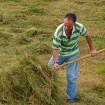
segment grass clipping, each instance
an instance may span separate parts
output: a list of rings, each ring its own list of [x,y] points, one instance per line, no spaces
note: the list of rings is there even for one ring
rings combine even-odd
[[[55,71],[50,69],[43,63],[39,60],[37,56],[27,56],[29,57],[25,57],[24,59],[20,61],[19,65],[11,71],[9,72],[5,72],[1,73],[0,80],[0,101],[1,103],[7,105],[5,104],[16,105],[28,105],[26,104],[35,105],[59,105],[63,103],[61,91],[58,87],[58,76],[57,76]]]

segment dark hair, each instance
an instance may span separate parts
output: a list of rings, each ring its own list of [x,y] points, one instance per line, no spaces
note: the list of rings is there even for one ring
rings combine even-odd
[[[69,20],[73,20],[71,21],[76,22],[77,18],[75,14],[73,13],[69,13],[65,15],[65,19],[66,18]]]

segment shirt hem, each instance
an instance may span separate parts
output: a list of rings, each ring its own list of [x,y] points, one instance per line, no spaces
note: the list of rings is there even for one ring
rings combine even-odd
[[[78,55],[79,55],[79,51],[78,53],[68,56],[64,57],[66,56],[59,55],[59,57],[63,58],[67,58],[72,57]]]

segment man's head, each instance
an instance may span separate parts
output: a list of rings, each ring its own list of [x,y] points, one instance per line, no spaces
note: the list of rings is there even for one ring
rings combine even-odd
[[[66,32],[67,32],[71,31],[75,23],[77,18],[75,14],[73,13],[69,13],[65,15],[64,24],[64,28]]]

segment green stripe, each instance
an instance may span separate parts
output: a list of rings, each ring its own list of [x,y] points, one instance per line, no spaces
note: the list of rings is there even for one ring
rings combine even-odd
[[[86,32],[83,34],[81,35],[84,36],[87,34],[87,29]]]
[[[76,36],[72,38],[71,36],[71,40],[75,40],[79,37],[77,36]]]
[[[62,51],[60,54],[62,54],[66,52],[70,52],[74,51],[78,49],[78,46],[74,46],[72,49],[68,49],[67,51],[67,49]]]
[[[62,35],[61,35],[58,37],[61,39],[66,37]]]
[[[77,39],[79,37],[77,36],[73,37],[70,38],[72,39],[67,39],[65,38],[66,41],[63,41],[64,45],[65,44]]]
[[[76,29],[77,30],[73,32],[73,34],[77,34],[78,30]]]
[[[66,44],[67,45],[61,44],[62,46],[60,47],[64,48],[64,47],[68,49],[68,47],[71,48],[69,47],[73,47],[73,45],[78,44],[78,42],[74,42],[74,43],[68,45]]]
[[[76,27],[80,29],[82,27],[80,25],[76,24]]]
[[[53,43],[52,46],[52,47],[57,48],[59,48],[59,45],[57,45]]]
[[[84,28],[83,26],[81,33],[86,29]]]
[[[60,40],[54,36],[54,40],[57,42],[61,43],[61,40]]]
[[[78,55],[79,52],[76,53],[71,55],[60,55],[60,57],[65,58],[72,57],[76,55]]]
[[[61,31],[62,33],[63,28],[63,24],[59,29],[57,33],[58,36]]]
[[[70,47],[76,44],[78,44],[78,40],[76,41],[75,42],[71,44],[69,42],[69,44],[65,42],[64,44],[64,42],[60,44],[64,47]]]

